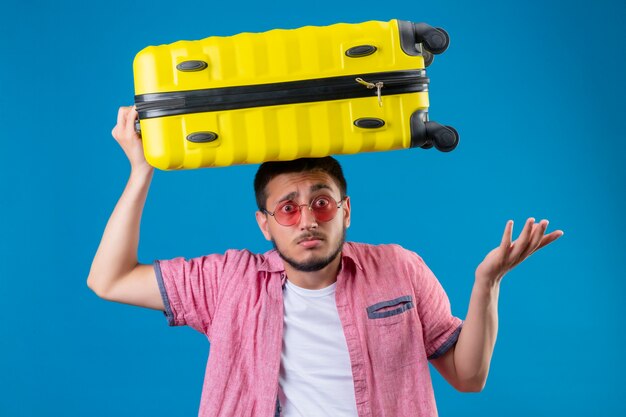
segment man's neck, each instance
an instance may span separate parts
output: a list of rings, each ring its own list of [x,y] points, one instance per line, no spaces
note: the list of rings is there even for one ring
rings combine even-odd
[[[285,262],[284,265],[288,280],[295,285],[302,288],[315,290],[316,289],[321,289],[329,286],[336,282],[338,273],[341,265],[341,260],[342,258],[341,253],[328,265],[319,271],[306,272],[297,270]]]

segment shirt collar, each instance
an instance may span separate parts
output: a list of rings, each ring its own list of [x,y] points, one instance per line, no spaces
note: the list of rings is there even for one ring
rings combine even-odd
[[[263,254],[263,261],[259,267],[259,271],[276,272],[281,272],[285,270],[283,262],[275,248]],[[361,270],[363,269],[358,260],[351,243],[347,241],[343,246],[341,255],[342,257],[342,270],[346,265],[346,261],[350,261]]]
[[[267,252],[262,255],[263,261],[259,267],[259,271],[275,272],[279,272],[284,271],[284,267],[283,262],[278,253],[275,249],[274,249]]]

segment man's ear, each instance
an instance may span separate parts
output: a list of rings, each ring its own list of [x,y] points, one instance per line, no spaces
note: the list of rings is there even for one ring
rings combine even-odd
[[[256,220],[261,231],[266,239],[266,240],[271,241],[271,234],[269,233],[268,224],[268,218],[266,214],[259,210],[257,210],[255,214],[256,216]]]
[[[351,198],[347,197],[342,205],[342,209],[344,210],[344,225],[347,229],[350,225],[350,213],[351,209],[350,204],[350,199]]]

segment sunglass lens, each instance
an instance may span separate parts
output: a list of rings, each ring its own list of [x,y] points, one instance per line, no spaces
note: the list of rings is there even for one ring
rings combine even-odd
[[[336,201],[329,196],[320,196],[312,202],[312,207],[314,215],[317,221],[324,222],[329,221],[333,219],[336,213],[337,209],[337,205]]]
[[[310,206],[317,222],[327,222],[331,220],[335,217],[338,207],[337,208],[338,203],[330,196],[322,195],[313,200]],[[286,226],[291,226],[299,222],[302,208],[306,206],[300,206],[292,201],[285,201],[277,207],[274,213],[274,217],[279,224]]]
[[[278,223],[285,226],[290,226],[298,222],[300,212],[299,208],[297,204],[291,201],[286,201],[277,208],[275,212],[275,217]]]

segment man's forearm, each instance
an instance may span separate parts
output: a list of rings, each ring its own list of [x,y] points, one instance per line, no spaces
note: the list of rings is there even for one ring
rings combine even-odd
[[[132,170],[131,174],[125,189],[108,221],[99,246],[93,261],[87,282],[90,288],[99,294],[104,294],[120,278],[131,271],[137,264],[137,253],[139,238],[139,230],[142,213],[153,174],[153,170]]]
[[[499,281],[492,283],[477,276],[471,295],[468,312],[454,350],[454,360],[457,378],[460,383],[472,391],[480,391],[485,385],[498,331],[498,311]]]

